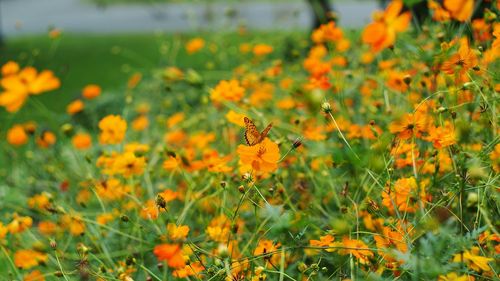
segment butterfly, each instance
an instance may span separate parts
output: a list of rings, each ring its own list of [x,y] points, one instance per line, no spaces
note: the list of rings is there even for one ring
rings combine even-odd
[[[263,141],[266,137],[272,126],[272,122],[261,132],[258,131],[257,128],[251,119],[244,117],[245,129],[245,138],[246,142],[249,146],[253,146]]]

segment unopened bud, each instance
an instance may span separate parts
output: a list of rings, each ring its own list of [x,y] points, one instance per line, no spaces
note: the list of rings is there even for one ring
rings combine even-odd
[[[330,103],[326,102],[324,102],[321,107],[324,113],[328,114],[332,112],[331,106]]]
[[[301,138],[297,138],[293,143],[293,148],[295,149],[301,146],[302,145],[302,141]]]
[[[57,248],[57,244],[55,240],[51,239],[49,243],[50,247],[55,250]]]

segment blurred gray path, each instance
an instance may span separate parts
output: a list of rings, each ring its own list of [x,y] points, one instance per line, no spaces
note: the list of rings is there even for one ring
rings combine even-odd
[[[49,27],[57,27],[66,32],[81,32],[104,33],[118,32],[165,31],[192,31],[211,30],[229,31],[236,30],[239,25],[243,24],[250,29],[281,30],[308,29],[312,21],[311,11],[305,1],[249,2],[226,4],[221,2],[201,4],[178,3],[135,5],[129,4],[108,6],[103,8],[81,0],[0,0],[2,31],[5,36],[13,36],[47,32]],[[340,16],[340,25],[349,28],[361,27],[370,21],[371,14],[377,7],[376,1],[334,1],[334,7]]]

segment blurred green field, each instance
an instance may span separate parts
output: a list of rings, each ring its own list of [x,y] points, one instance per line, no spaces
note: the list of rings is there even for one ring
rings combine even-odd
[[[276,59],[284,54],[282,41],[295,42],[306,38],[306,34],[296,33],[259,32],[242,35],[234,33],[204,34],[200,35],[206,42],[205,51],[192,55],[187,54],[183,44],[196,35],[186,34],[130,34],[108,35],[82,34],[62,34],[60,38],[52,39],[45,35],[21,37],[7,40],[6,44],[1,51],[0,64],[10,60],[15,60],[23,66],[33,65],[38,69],[48,69],[54,71],[57,77],[61,78],[61,88],[34,98],[51,112],[60,113],[65,112],[65,106],[72,100],[79,96],[83,87],[88,84],[97,84],[102,87],[104,95],[125,90],[128,78],[135,73],[140,72],[146,76],[150,74],[152,70],[174,65],[182,69],[190,68],[200,72],[207,82],[214,81],[226,75],[220,73],[229,71],[243,61],[239,57],[239,44],[244,43],[275,42],[281,44],[273,55]],[[7,115],[4,110],[0,111],[0,119],[7,120],[14,119],[18,122],[38,118],[45,118],[44,114],[34,110],[33,100],[29,99],[27,104],[17,113]],[[211,42],[220,42],[227,47],[224,52],[218,52],[214,55],[208,51]]]

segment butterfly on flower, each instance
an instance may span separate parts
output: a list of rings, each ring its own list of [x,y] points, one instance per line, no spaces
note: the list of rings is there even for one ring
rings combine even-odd
[[[262,142],[266,137],[272,126],[272,122],[261,132],[260,133],[252,120],[246,117],[244,117],[245,129],[245,138],[246,142],[249,146],[253,146]]]

